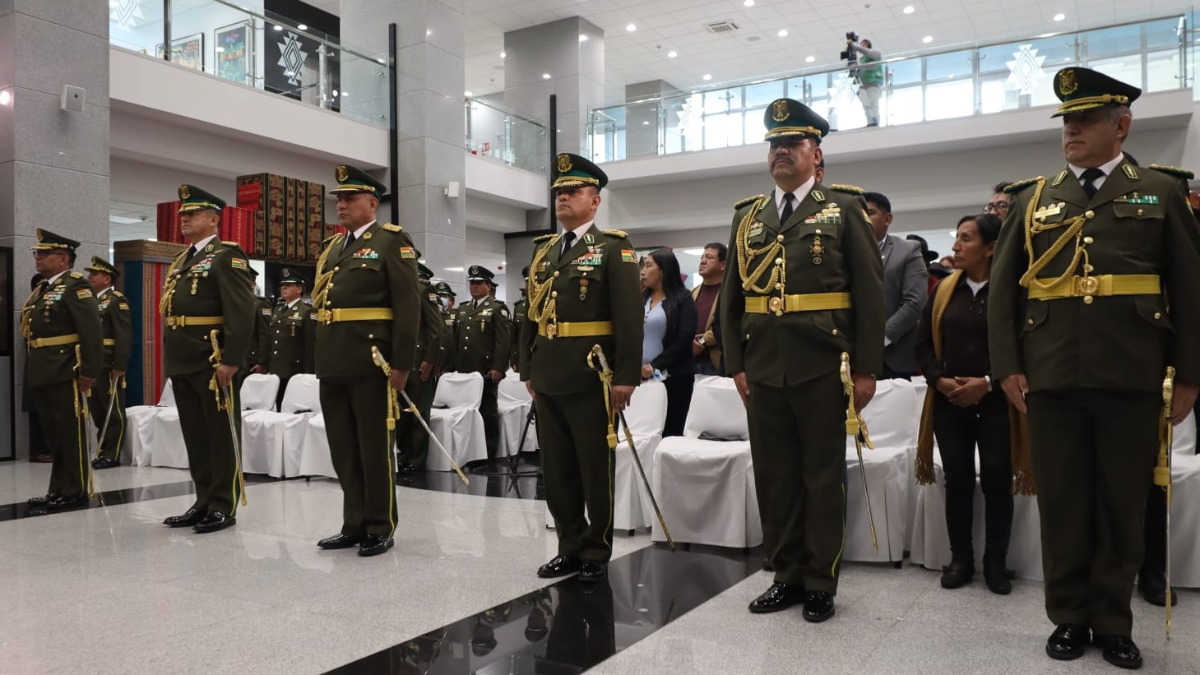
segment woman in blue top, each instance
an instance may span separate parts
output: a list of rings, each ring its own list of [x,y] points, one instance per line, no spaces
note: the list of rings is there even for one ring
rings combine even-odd
[[[642,368],[642,379],[658,379],[664,381],[668,396],[668,407],[663,436],[682,436],[694,385],[695,362],[691,350],[691,340],[695,333],[697,318],[694,304],[683,284],[678,261],[670,250],[659,250],[651,253],[643,259],[641,275],[645,316]]]

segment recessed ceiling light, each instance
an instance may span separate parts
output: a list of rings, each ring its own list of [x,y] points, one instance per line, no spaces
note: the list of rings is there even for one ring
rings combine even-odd
[[[649,125],[649,121],[643,121],[642,124],[645,125]]]
[[[746,7],[752,7],[756,4],[754,0],[744,0],[743,5]]]
[[[473,92],[470,90],[466,90],[464,93],[465,96],[469,97],[473,96]]]
[[[506,54],[507,55],[505,51],[502,51],[500,54],[500,58],[502,59],[506,58]]]
[[[588,36],[585,34],[581,34],[578,36],[579,42],[585,42],[588,40]]]
[[[805,62],[808,63],[813,63],[815,60],[815,56],[811,55],[810,55],[805,58]]]
[[[929,35],[926,36],[922,38],[923,43],[928,44],[932,42],[933,40],[933,36]]]
[[[672,50],[667,53],[668,58],[676,58],[678,55],[677,51],[673,50]]]
[[[705,81],[710,81],[713,77],[709,74],[704,74],[701,78]]]
[[[298,29],[303,31],[308,29],[308,25],[301,23],[297,25]]]
[[[1065,14],[1063,13],[1057,13],[1057,14],[1053,16],[1053,21],[1058,22],[1063,21],[1065,18]]]
[[[277,24],[273,28],[273,30],[278,31],[282,31],[283,29],[283,27],[282,26]]]
[[[464,268],[460,266],[458,267],[450,267],[444,268],[443,267],[444,271],[451,272],[463,272]]]
[[[431,36],[433,32],[431,29],[427,29],[426,31],[426,35],[427,37]]]
[[[629,23],[625,28],[627,32],[633,32],[637,30],[637,26],[633,23]]]
[[[343,97],[343,98],[348,96],[349,95],[348,92],[342,91],[340,95]]]
[[[915,12],[915,7],[911,5],[907,5],[909,6],[905,6],[902,10],[904,14],[911,14]]]
[[[783,38],[783,37],[787,37],[789,33],[787,29],[780,29],[777,34],[779,38],[780,37]]]
[[[548,73],[543,73],[542,78],[546,80],[547,80],[551,79],[551,75]]]

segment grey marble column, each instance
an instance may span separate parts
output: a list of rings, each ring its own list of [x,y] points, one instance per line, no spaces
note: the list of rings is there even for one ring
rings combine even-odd
[[[42,227],[83,242],[75,268],[80,271],[93,254],[108,257],[109,141],[109,74],[108,3],[89,0],[0,0],[0,245],[14,249],[13,287],[5,290],[2,300],[10,316],[16,360],[13,370],[15,383],[1,388],[0,397],[9,392],[16,397],[16,455],[26,457],[28,444],[26,416],[20,412],[25,352],[19,332],[19,313],[35,270],[30,248],[35,240],[35,228]],[[68,112],[59,108],[64,85],[81,86],[86,92],[83,112]],[[0,458],[8,456],[7,400],[0,400]],[[9,378],[5,364],[0,380]]]
[[[557,151],[585,154],[588,108],[602,106],[604,93],[604,32],[580,16],[505,33],[504,37],[505,55],[505,104],[513,110],[538,119],[548,119],[550,94],[557,94]]]
[[[411,235],[433,272],[462,289],[463,273],[447,273],[444,268],[463,266],[466,233],[464,124],[465,54],[465,24],[463,0],[341,0],[341,32],[344,43],[376,53],[387,53],[387,24],[395,22],[398,28],[397,58],[399,143],[398,178],[398,221]],[[451,181],[459,184],[459,196],[453,199],[445,194]],[[351,86],[353,73],[343,73],[343,86]],[[381,215],[386,217],[390,213],[384,205]]]
[[[660,132],[667,126],[676,121],[665,118],[663,111],[664,106],[660,100],[650,100],[640,103],[632,102],[671,96],[680,93],[678,89],[663,80],[646,81],[625,86],[625,98],[629,104],[626,114],[626,157],[631,158],[636,156],[657,155],[660,150]]]

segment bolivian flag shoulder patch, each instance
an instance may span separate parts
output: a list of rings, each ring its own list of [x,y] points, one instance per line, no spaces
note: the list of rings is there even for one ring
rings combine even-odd
[[[401,259],[416,259],[417,256],[413,247],[403,246],[400,249]]]
[[[232,269],[244,270],[248,270],[248,263],[244,258],[235,257],[230,259]]]
[[[621,251],[621,258],[622,262],[633,263],[637,263],[637,256],[635,250],[623,249]]]
[[[89,299],[93,297],[92,292],[88,289],[78,289],[76,292],[78,299]]]

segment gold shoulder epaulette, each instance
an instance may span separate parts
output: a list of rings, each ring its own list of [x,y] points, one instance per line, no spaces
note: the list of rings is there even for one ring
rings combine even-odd
[[[1172,176],[1189,180],[1194,179],[1194,173],[1188,170],[1172,166],[1152,164],[1148,166],[1150,168]]]
[[[832,184],[827,187],[833,190],[844,193],[858,195],[862,195],[866,192],[861,188],[857,186],[846,184]]]
[[[389,223],[387,223],[380,226],[385,230],[392,232],[401,232],[403,228],[401,226]]]
[[[83,278],[83,274],[79,272],[74,272],[74,271],[69,275],[73,278],[77,279],[81,279]]]
[[[1034,184],[1044,179],[1043,175],[1015,182],[1004,189],[1004,193],[1015,193],[1026,187]]]
[[[601,233],[615,238],[628,238],[627,232],[620,230],[612,229],[607,230],[603,230]]]
[[[766,196],[760,194],[747,197],[742,199],[736,202],[734,206],[735,209],[739,209],[756,201],[764,198]]]
[[[225,246],[231,248],[240,248],[240,243],[235,241],[220,241]]]
[[[541,243],[549,240],[555,237],[555,234],[545,234],[535,237],[532,241],[535,243]]]

